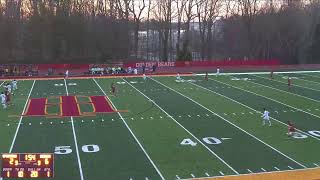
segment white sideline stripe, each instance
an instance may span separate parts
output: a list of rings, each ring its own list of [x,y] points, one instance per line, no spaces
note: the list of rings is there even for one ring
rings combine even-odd
[[[246,170],[250,173],[254,173],[249,169]]]
[[[153,100],[154,105],[155,105],[168,116],[170,116],[171,119],[182,128],[188,133],[195,139],[204,147],[217,158],[233,171],[234,173],[239,174],[236,170],[227,163],[220,157],[207,146],[194,135],[182,125],[177,121],[176,120],[176,119],[171,116],[155,102]],[[127,82],[127,84],[128,84],[137,91],[141,94],[146,98],[149,100],[151,100],[151,99],[135,87],[131,84],[129,83],[124,79],[122,80]],[[155,80],[149,77],[151,79],[155,81]]]
[[[273,167],[277,170],[279,171],[281,170],[277,167]]]
[[[320,102],[319,100],[313,99],[308,97],[293,93],[286,91],[276,88],[265,85],[258,83],[257,83],[250,81],[245,81],[247,82],[251,82],[249,83],[255,84],[259,86],[263,86],[269,88],[282,92],[296,96],[298,96],[312,101],[319,102]]]
[[[219,75],[244,75],[259,74],[270,74],[270,72],[245,72],[243,73],[219,73]],[[319,73],[320,71],[276,71],[278,72],[274,72],[274,74],[283,74],[298,73],[296,74],[303,73]],[[194,75],[198,76],[203,76],[207,74],[204,73],[201,73],[197,74]],[[216,73],[208,73],[208,75],[216,75]],[[182,76],[184,75],[179,75]]]
[[[211,176],[206,172],[205,175],[209,177]]]
[[[84,180],[82,168],[80,157],[78,147],[77,139],[75,130],[73,117],[71,116],[72,131],[73,131],[74,140],[76,151],[78,163],[80,175],[81,180]],[[67,79],[64,79],[65,89],[68,97],[69,94],[67,85],[66,80]]]
[[[223,175],[225,174],[221,171],[218,172],[222,175]]]
[[[226,98],[237,103],[254,111],[260,114],[264,114],[263,113],[256,110],[248,106],[233,99],[218,93],[212,90],[196,84],[193,84],[214,93]],[[243,89],[242,88],[231,85],[230,84],[219,81],[209,78],[211,80],[224,84],[237,89],[253,94],[259,96],[266,98],[266,97],[263,96],[247,90]],[[296,128],[296,130],[297,130],[302,133],[306,135],[314,138],[318,140],[320,140],[318,137],[312,135],[305,132],[301,130]],[[288,125],[284,123],[283,122],[278,120],[279,119],[273,118],[271,116],[271,119],[288,127]],[[277,113],[278,113],[278,111],[274,111]]]
[[[311,88],[309,87],[305,87],[300,85],[294,84],[291,85],[295,86],[307,89],[315,91],[320,91],[320,90]],[[272,81],[278,82],[284,84],[288,84],[286,83],[285,82],[273,79]],[[253,76],[259,77],[264,79],[268,79],[268,78],[260,76],[254,75]]]
[[[255,136],[249,133],[243,129],[233,123],[216,113],[199,103],[187,96],[167,86],[156,80],[152,78],[149,78],[160,84],[170,89],[178,94],[179,94],[184,97],[190,100],[196,104],[200,106],[213,114],[219,117],[226,122],[232,125],[248,135],[260,142],[277,152],[287,158],[304,168],[308,168],[306,166],[302,164],[288,156],[278,150],[270,145],[261,140]]]
[[[290,166],[287,167],[292,170],[295,169]]]
[[[312,163],[316,166],[318,167],[320,166],[316,163]]]
[[[126,122],[120,112],[117,112],[117,113],[122,120],[125,125],[138,144],[142,150],[153,166],[161,178],[163,180],[165,179],[162,174],[153,161],[145,150],[144,148],[135,135]],[[94,81],[101,91],[107,98],[110,102],[114,109],[117,111],[117,109],[115,105],[113,103],[109,98],[105,92],[94,78],[92,80]],[[130,84],[129,82],[128,84]]]
[[[276,100],[262,95],[249,91],[247,91],[257,95],[265,98],[276,102],[284,105],[297,110],[305,113],[315,117],[320,118],[320,116],[316,115],[311,113],[298,108],[292,106],[282,102]],[[262,86],[266,86],[258,83],[257,83],[249,81],[251,83],[257,84]],[[265,87],[268,87],[272,89],[276,89],[277,88],[272,88],[268,86]],[[240,89],[242,89],[241,87]],[[279,90],[278,88],[277,90]],[[285,90],[284,92],[286,92]]]
[[[308,74],[303,74],[303,75],[311,77],[318,78],[319,80],[320,77],[319,76],[315,76]]]
[[[265,172],[267,171],[263,168],[260,169]]]
[[[313,83],[320,84],[320,82],[318,82],[310,80],[303,79],[299,78],[298,80],[300,80]],[[304,73],[303,75],[305,75]]]
[[[267,174],[276,173],[291,172],[300,171],[315,170],[319,169],[318,167],[314,167],[314,168],[297,169],[290,170],[276,171],[260,172],[255,173],[251,173],[235,175],[227,175],[221,176],[205,177],[200,177],[189,179],[191,178],[183,179],[181,180],[199,180],[215,178],[233,177],[238,177],[247,176],[256,175]]]
[[[195,178],[194,174],[190,174],[191,176],[191,177]]]
[[[22,121],[23,117],[22,115],[24,114],[28,104],[29,99],[33,90],[35,82],[37,81],[35,80],[34,79],[32,86],[30,90],[26,101],[23,109],[22,114],[20,117],[18,125],[14,136],[9,150],[9,153],[11,153],[13,149],[17,135]],[[0,85],[1,87],[4,82]]]

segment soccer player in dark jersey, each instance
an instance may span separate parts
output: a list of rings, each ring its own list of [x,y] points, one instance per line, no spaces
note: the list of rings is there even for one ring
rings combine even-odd
[[[288,90],[290,90],[292,85],[292,82],[290,77],[288,77]]]
[[[113,82],[111,85],[111,91],[114,96],[116,96],[116,88]]]
[[[273,79],[273,71],[271,71],[270,75],[270,79]]]
[[[294,136],[296,131],[294,126],[292,122],[290,121],[288,121],[288,131],[287,135],[290,136]]]
[[[206,72],[205,76],[205,80],[208,81],[208,72]]]

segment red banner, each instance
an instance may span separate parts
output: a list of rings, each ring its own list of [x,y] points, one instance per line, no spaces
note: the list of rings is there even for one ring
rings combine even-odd
[[[125,62],[124,67],[140,68],[144,65],[147,67],[151,67],[154,65],[158,67],[193,67],[214,66],[222,66],[220,67],[227,66],[265,66],[280,65],[280,61],[275,59],[271,60],[229,60],[203,61],[186,61],[166,62],[140,62],[126,63]]]

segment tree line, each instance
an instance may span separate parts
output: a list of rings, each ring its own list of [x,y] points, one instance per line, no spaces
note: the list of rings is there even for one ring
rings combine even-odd
[[[286,63],[316,63],[320,61],[320,0],[2,0],[0,4],[0,62],[5,63],[90,63],[95,63],[140,60],[151,60],[155,59],[164,61],[183,60],[248,59],[279,59]]]

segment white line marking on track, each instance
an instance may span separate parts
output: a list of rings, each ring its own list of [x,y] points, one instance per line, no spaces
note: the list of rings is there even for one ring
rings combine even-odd
[[[180,178],[177,174],[176,177],[177,179],[181,179]]]
[[[194,174],[190,174],[191,176],[191,177],[195,178]]]
[[[267,171],[263,168],[260,169],[265,172]]]
[[[280,171],[280,169],[279,168],[275,166],[274,169],[277,169],[275,170]]]
[[[287,167],[292,170],[295,169],[290,166]]]
[[[75,130],[73,117],[71,115],[71,122],[73,134],[74,140],[76,151],[77,158],[78,162],[79,170],[81,180],[84,180],[82,169],[82,167],[79,153],[77,139]],[[66,79],[64,79],[65,89],[68,97],[69,94],[67,86]]]
[[[11,153],[13,149],[13,147],[15,143],[16,138],[21,124],[23,117],[24,116],[20,116],[19,122],[14,136],[9,150],[9,153]],[[34,85],[36,81],[37,80],[34,80],[32,86],[30,90],[26,101],[23,109],[22,114],[24,114],[26,110],[29,100],[30,97],[34,87]],[[0,85],[1,86],[4,82]]]
[[[316,166],[318,167],[320,166],[316,163],[312,163]]]
[[[156,80],[151,78],[153,80],[173,91],[188,99],[196,104],[197,104],[208,111],[215,115],[219,117],[226,122],[237,128],[248,135],[260,142],[267,146],[275,151],[288,159],[289,159],[299,165],[304,168],[306,168],[306,166],[297,161],[275,148],[253,135],[236,125],[230,121],[226,119],[218,114],[209,109],[198,102],[183,94],[171,88]],[[199,87],[203,87],[193,83],[189,82],[191,84],[193,84]]]
[[[217,178],[224,177],[222,178],[229,177],[250,176],[253,174],[257,175],[264,174],[270,174],[276,172],[292,172],[297,171],[299,172],[309,170],[318,169],[318,167],[314,168],[313,168],[297,169],[290,170],[274,171],[263,172],[253,173],[243,174],[233,175],[217,176],[213,177],[216,178]],[[194,178],[190,179],[191,178],[183,179],[184,180],[199,180],[208,179],[208,177],[196,177],[198,178]],[[209,178],[211,178],[210,176]]]
[[[157,167],[153,161],[145,150],[144,148],[133,132],[130,128],[127,123],[124,119],[120,112],[117,112],[117,113],[122,120],[125,125],[138,144],[139,145],[141,149],[149,160],[150,162],[153,166],[161,178],[163,180],[165,179],[162,174]],[[107,95],[105,92],[95,79],[91,79],[94,81],[101,91],[107,98],[111,104],[114,108],[116,111],[117,109],[116,107],[111,100]],[[130,85],[130,83],[129,83],[123,79],[124,81]]]
[[[221,171],[218,172],[222,175],[223,175],[225,174]]]
[[[246,170],[250,173],[254,173],[249,169]]]
[[[220,157],[207,146],[193,134],[187,129],[182,125],[175,119],[172,116],[171,119],[182,128],[188,133],[195,139],[203,146],[212,154],[217,158],[223,163],[231,169],[234,173],[239,174],[236,170],[227,163]],[[127,83],[129,85],[134,89],[137,91],[147,99],[151,99],[131,84]],[[167,115],[170,116],[170,114],[169,114],[156,103],[154,103],[159,109]],[[151,79],[156,82],[159,82],[155,80],[153,80],[155,79],[148,77]],[[165,86],[166,88],[170,89],[172,89],[166,86]],[[127,82],[127,81],[123,79],[123,80]]]
[[[206,172],[205,175],[209,177],[211,176]]]

